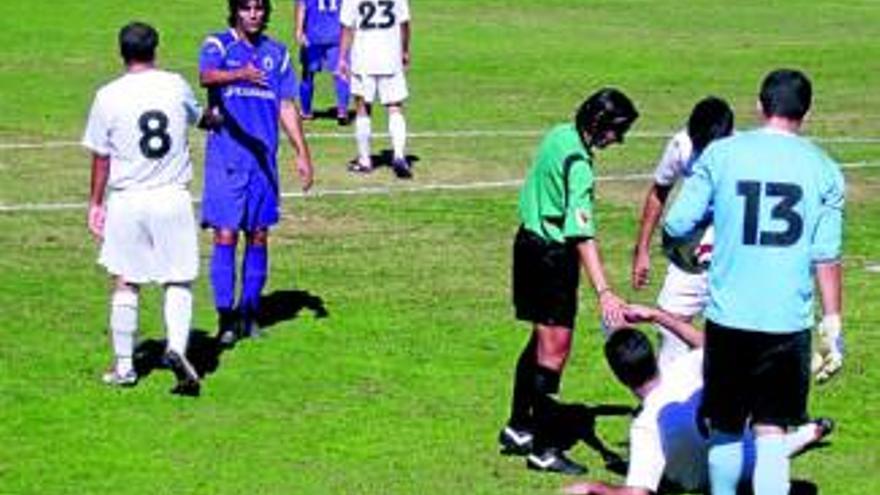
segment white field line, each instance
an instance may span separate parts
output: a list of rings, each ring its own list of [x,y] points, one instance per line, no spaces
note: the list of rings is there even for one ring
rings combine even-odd
[[[408,134],[408,138],[420,139],[457,138],[512,137],[516,138],[537,137],[543,134],[546,130],[461,130],[457,131],[436,131],[416,132]],[[80,146],[80,141],[72,141],[62,140],[30,143],[22,142],[0,142],[0,150],[20,150],[76,147]],[[880,144],[880,137],[864,136],[831,136],[827,137],[819,136],[807,136],[815,141],[825,143],[848,144]],[[307,133],[307,138],[316,140],[331,139],[352,139],[352,132],[327,132],[325,133]],[[627,138],[644,139],[664,139],[673,135],[668,132],[648,131],[628,133]],[[378,138],[388,138],[387,133],[377,133],[373,135]]]
[[[512,179],[499,181],[484,181],[454,184],[435,183],[429,184],[417,184],[406,186],[374,186],[344,189],[315,189],[306,193],[296,191],[280,193],[283,198],[317,198],[343,196],[353,196],[384,195],[396,193],[414,193],[436,191],[469,191],[517,187],[522,184],[522,179]],[[87,204],[83,202],[77,203],[25,203],[4,205],[0,203],[0,213],[43,212],[74,210],[85,210]],[[619,182],[648,181],[654,176],[650,173],[632,173],[626,174],[598,176],[597,180],[601,182]],[[880,167],[880,162],[854,162],[841,165],[843,169],[851,169],[874,168]],[[194,204],[200,204],[200,199],[194,199]]]

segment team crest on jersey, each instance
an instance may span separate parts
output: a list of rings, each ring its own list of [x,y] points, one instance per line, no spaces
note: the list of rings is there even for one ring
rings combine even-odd
[[[589,221],[589,216],[587,212],[582,209],[577,209],[576,214],[576,220],[580,228],[584,228],[588,225]]]
[[[272,71],[274,67],[274,62],[271,57],[266,56],[262,60],[262,65],[265,71]]]

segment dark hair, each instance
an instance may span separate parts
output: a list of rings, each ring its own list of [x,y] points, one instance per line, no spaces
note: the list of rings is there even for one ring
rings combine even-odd
[[[237,10],[247,4],[249,0],[228,0],[228,15],[227,22],[230,27],[235,27],[237,20]],[[264,8],[264,15],[262,28],[265,29],[268,25],[272,10],[271,0],[255,0]]]
[[[159,43],[159,34],[153,27],[145,23],[139,22],[132,22],[122,27],[118,35],[120,53],[126,64],[133,62],[152,62],[155,58],[155,51]]]
[[[709,96],[699,101],[694,107],[688,120],[687,131],[693,145],[693,155],[701,153],[712,141],[731,135],[734,127],[734,113],[726,101],[713,96]]]
[[[603,88],[589,96],[579,107],[575,115],[575,126],[579,134],[587,133],[592,138],[600,135],[609,130],[615,130],[622,136],[639,116],[632,101],[622,92],[614,88]]]
[[[658,371],[655,357],[650,340],[641,331],[631,328],[623,328],[615,331],[609,336],[605,344],[604,351],[606,359],[616,377],[623,383],[633,389],[643,385],[657,375]]]
[[[812,92],[811,83],[805,74],[798,70],[786,69],[778,69],[768,74],[763,81],[760,92],[760,100],[763,112],[767,117],[774,116],[782,117],[794,120],[801,120],[807,112],[811,106]]]

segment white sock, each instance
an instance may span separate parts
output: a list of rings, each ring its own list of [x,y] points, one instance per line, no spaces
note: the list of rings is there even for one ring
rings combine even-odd
[[[355,134],[358,152],[358,157],[362,165],[371,165],[371,151],[370,147],[371,133],[371,119],[369,115],[358,115],[355,120]]]
[[[183,285],[170,284],[165,287],[164,308],[164,314],[167,336],[167,348],[185,357],[189,336],[192,316],[193,295],[189,286]]]
[[[138,292],[130,290],[118,289],[113,292],[111,299],[110,324],[111,332],[111,340],[116,361],[116,372],[121,375],[129,373],[133,368],[133,355],[138,324]]]
[[[391,139],[394,158],[398,159],[405,158],[405,150],[407,135],[406,121],[402,112],[399,110],[390,112],[388,118],[388,128]]]
[[[784,439],[786,447],[787,455],[791,456],[796,453],[799,452],[812,442],[816,440],[817,428],[816,424],[812,422],[808,422],[798,427],[793,431],[786,433]]]

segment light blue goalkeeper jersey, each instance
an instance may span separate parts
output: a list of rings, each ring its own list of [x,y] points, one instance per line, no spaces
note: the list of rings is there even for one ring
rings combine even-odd
[[[844,196],[844,180],[838,165],[809,140],[789,133],[764,128],[738,134],[710,145],[694,166],[693,175],[686,180],[665,221],[666,234],[677,238],[686,237],[697,227],[705,212],[712,207],[715,241],[709,275],[710,302],[705,312],[707,318],[721,325],[762,332],[785,333],[807,329],[813,326],[814,264],[837,260],[841,255]]]

